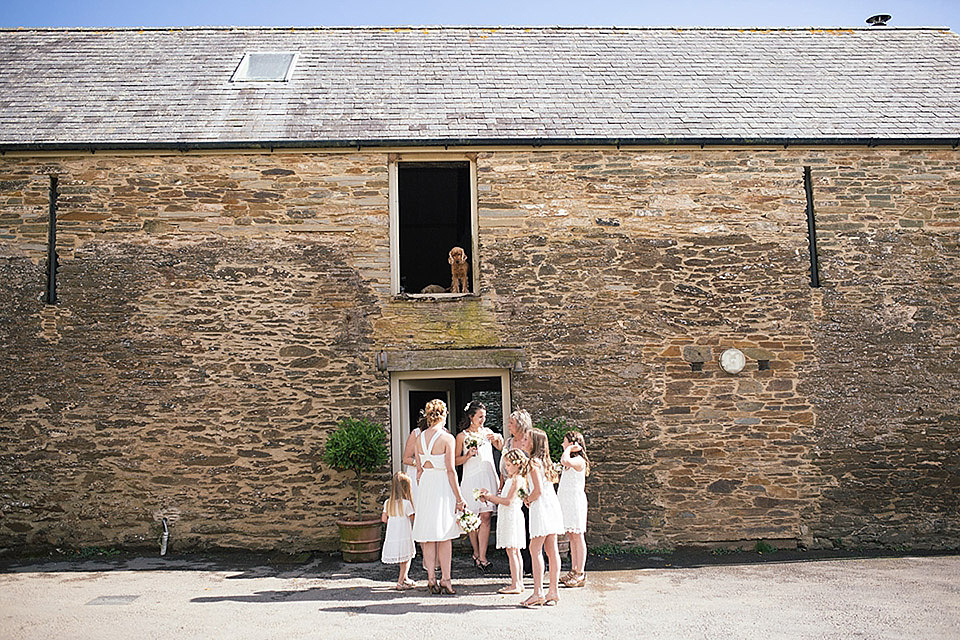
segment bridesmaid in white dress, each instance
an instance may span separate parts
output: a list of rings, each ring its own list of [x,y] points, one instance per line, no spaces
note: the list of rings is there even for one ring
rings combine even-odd
[[[560,558],[556,538],[564,533],[563,517],[560,505],[553,484],[558,478],[549,454],[549,445],[547,435],[543,430],[534,428],[524,444],[529,443],[530,457],[530,476],[532,480],[532,489],[525,501],[529,508],[530,553],[532,562],[534,594],[520,605],[528,607],[555,604],[559,601]],[[542,583],[544,572],[543,558],[540,552],[546,547],[549,569],[549,588],[544,598],[542,590]]]
[[[446,404],[440,400],[430,400],[424,410],[427,428],[422,431],[416,443],[417,464],[420,475],[419,480],[418,499],[413,528],[413,539],[421,544],[428,578],[428,588],[432,594],[454,594],[451,579],[452,540],[460,536],[461,530],[456,518],[456,512],[462,512],[466,507],[458,484],[454,461],[455,438],[444,429],[447,412]],[[442,579],[437,583],[435,573],[438,556]]]
[[[489,502],[477,501],[473,495],[474,489],[482,489],[491,494],[496,495],[500,486],[493,455],[493,446],[500,450],[503,446],[503,437],[484,426],[486,409],[482,403],[474,401],[466,406],[463,421],[464,429],[457,435],[455,464],[463,466],[460,487],[468,510],[479,515],[481,523],[478,529],[468,534],[473,550],[473,559],[477,568],[484,570],[491,565],[487,559],[487,552],[491,528],[491,519],[496,507]],[[469,439],[480,444],[474,447],[468,446]]]
[[[585,564],[587,549],[584,536],[587,525],[587,510],[588,506],[585,490],[585,479],[591,470],[585,449],[585,442],[582,434],[574,430],[565,434],[563,442],[563,453],[560,461],[563,469],[557,492],[563,515],[564,527],[570,544],[571,562],[571,571],[560,579],[566,587],[583,587],[585,583]]]

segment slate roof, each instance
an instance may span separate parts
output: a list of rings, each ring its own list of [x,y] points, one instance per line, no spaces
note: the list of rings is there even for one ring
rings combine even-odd
[[[944,28],[788,29],[768,30],[633,28],[248,28],[0,30],[0,150],[47,148],[136,148],[424,144],[766,142],[887,143],[910,140],[954,144],[960,139],[960,37]],[[296,51],[301,55],[291,81],[281,83],[233,83],[229,81],[245,51]]]

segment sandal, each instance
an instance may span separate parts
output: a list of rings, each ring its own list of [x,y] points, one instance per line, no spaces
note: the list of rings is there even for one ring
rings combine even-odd
[[[452,595],[456,594],[455,588],[454,590],[451,584],[446,584],[440,583],[438,593],[441,593],[445,595]]]
[[[512,587],[509,586],[498,589],[497,593],[502,594],[518,595],[524,593],[524,589],[519,589]]]
[[[558,604],[559,600],[559,595],[551,595],[553,596],[548,595],[544,600],[544,606],[552,606]]]
[[[491,566],[491,562],[489,561],[482,561],[478,559],[477,562],[477,566],[481,571],[485,571]]]
[[[537,596],[535,595],[521,602],[520,605],[525,608],[532,608],[541,606],[544,604],[545,600],[543,596]]]
[[[585,573],[580,573],[564,583],[566,587],[574,588],[583,587],[585,586],[586,578]]]
[[[427,585],[429,593],[433,595],[436,595],[441,593],[440,589],[437,583],[428,581]]]

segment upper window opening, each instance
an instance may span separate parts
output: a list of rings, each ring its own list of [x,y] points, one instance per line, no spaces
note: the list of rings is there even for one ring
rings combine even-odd
[[[291,77],[297,57],[297,53],[277,52],[250,52],[245,53],[231,80],[235,82],[254,81],[287,81]]]
[[[397,166],[398,241],[399,293],[415,294],[458,293],[470,293],[475,291],[475,248],[470,161],[457,162],[400,162]]]

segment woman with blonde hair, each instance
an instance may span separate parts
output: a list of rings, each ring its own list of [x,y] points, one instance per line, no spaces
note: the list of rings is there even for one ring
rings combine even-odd
[[[419,477],[416,510],[413,528],[413,539],[421,544],[428,577],[428,589],[433,594],[455,594],[451,581],[452,540],[460,536],[461,532],[455,513],[466,508],[458,483],[454,462],[455,440],[445,428],[447,408],[443,401],[435,399],[427,403],[424,412],[427,428],[422,430],[416,444],[416,458]],[[436,582],[435,569],[439,557],[442,579]]]

